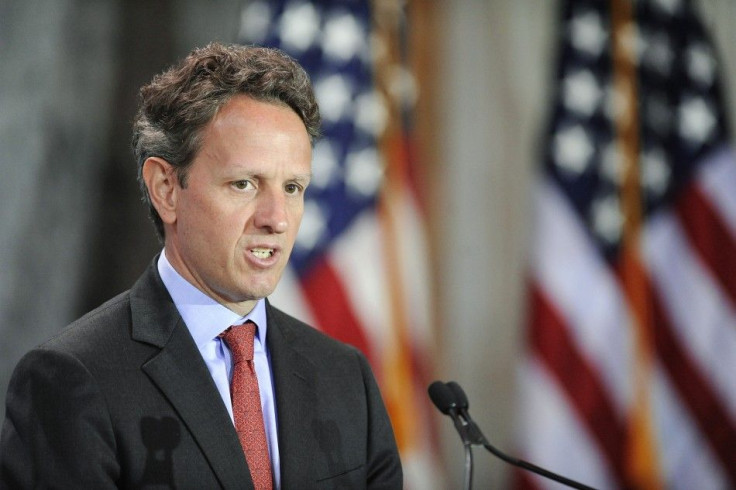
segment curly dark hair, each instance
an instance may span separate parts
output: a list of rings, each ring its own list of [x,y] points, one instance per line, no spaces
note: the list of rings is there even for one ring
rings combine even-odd
[[[137,163],[139,185],[160,239],[164,238],[163,222],[152,204],[148,190],[142,177],[143,163],[150,157],[161,157],[174,167],[180,185],[186,188],[187,170],[200,148],[203,129],[215,116],[220,108],[236,95],[244,94],[256,100],[288,105],[302,120],[312,143],[319,135],[320,115],[309,76],[298,63],[282,51],[272,48],[212,43],[202,48],[195,49],[179,63],[154,77],[151,82],[140,89],[140,104],[133,126],[132,146]]]

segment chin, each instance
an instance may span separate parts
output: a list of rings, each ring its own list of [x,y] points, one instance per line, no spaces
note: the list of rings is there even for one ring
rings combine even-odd
[[[252,286],[243,290],[243,294],[240,296],[247,298],[251,300],[258,300],[266,297],[273,293],[276,284],[272,285],[260,285]]]

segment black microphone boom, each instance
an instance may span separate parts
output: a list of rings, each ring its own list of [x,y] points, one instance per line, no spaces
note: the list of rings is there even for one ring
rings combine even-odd
[[[468,399],[464,391],[457,382],[451,381],[445,384],[440,381],[434,381],[429,388],[429,393],[432,400],[442,413],[447,414],[451,416],[467,450],[470,445],[481,445],[494,455],[508,463],[558,482],[573,488],[584,490],[594,490],[593,488],[530,463],[507,455],[490,444],[470,416],[468,411],[469,407]],[[434,397],[439,397],[440,405]],[[458,427],[459,425],[463,427],[462,432]],[[439,386],[444,385],[444,389]]]

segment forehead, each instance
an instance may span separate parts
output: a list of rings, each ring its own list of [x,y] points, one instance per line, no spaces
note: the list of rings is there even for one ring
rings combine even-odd
[[[280,101],[262,101],[243,94],[239,94],[232,97],[221,107],[205,128],[205,132],[242,128],[264,132],[270,130],[293,131],[297,133],[303,131],[307,134],[306,127],[298,114],[288,105]]]
[[[221,162],[230,161],[234,163],[243,163],[254,164],[258,161],[274,163],[283,160],[291,160],[301,164],[304,160],[311,164],[311,142],[305,126],[301,119],[288,105],[257,100],[247,96],[241,95],[234,97],[225,104],[203,131],[200,153]]]

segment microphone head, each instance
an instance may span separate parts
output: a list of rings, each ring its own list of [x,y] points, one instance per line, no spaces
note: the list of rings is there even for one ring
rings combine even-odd
[[[469,409],[469,404],[468,399],[464,391],[458,383],[454,381],[450,381],[446,383],[448,389],[452,394],[457,405],[457,408],[461,409]]]
[[[446,384],[440,381],[434,381],[428,388],[428,393],[432,401],[439,410],[444,414],[449,415],[451,410],[457,408],[457,404],[455,395]]]

